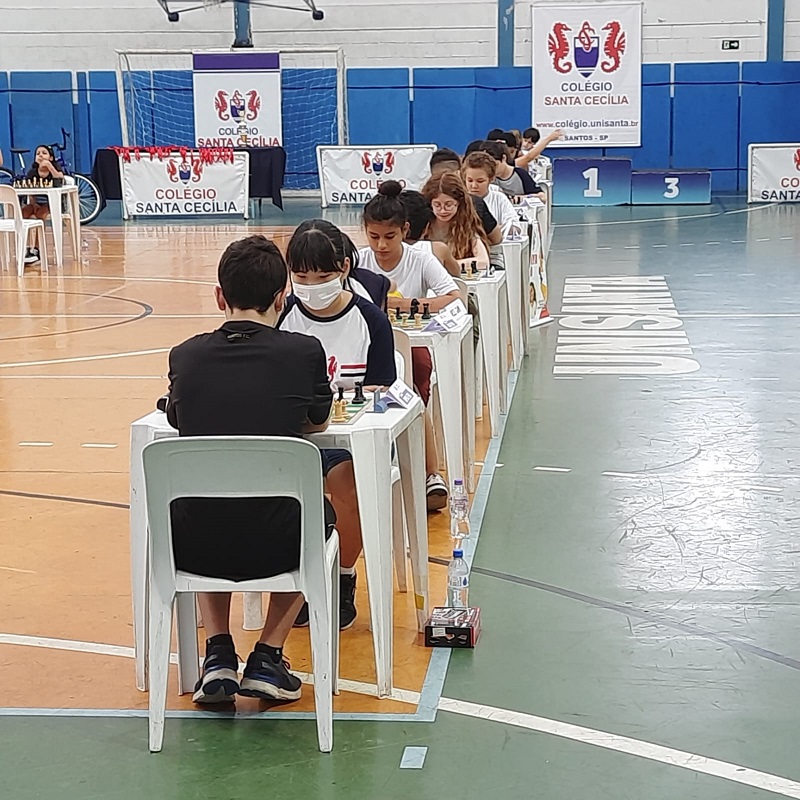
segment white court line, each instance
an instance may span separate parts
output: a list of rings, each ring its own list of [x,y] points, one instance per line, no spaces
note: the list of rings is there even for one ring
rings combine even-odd
[[[762,205],[729,211],[689,215],[679,215],[631,220],[625,220],[581,223],[557,224],[553,226],[555,229],[581,227],[593,227],[613,225],[642,224],[656,222],[666,222],[690,220],[714,218],[729,215],[748,214],[778,205],[778,203],[770,203]]]
[[[594,249],[599,250],[609,250],[613,249],[609,246],[603,246],[601,247],[597,247]]]
[[[716,777],[800,800],[800,783],[785,778],[738,765],[616,734],[514,711],[445,698],[440,698],[439,710],[544,733],[665,764]]]
[[[713,277],[713,274],[711,273],[699,273],[694,275],[696,277]]]
[[[788,236],[784,237],[780,237],[780,240],[784,241],[788,240],[792,240],[795,238],[792,236]]]
[[[756,381],[778,381],[781,379],[778,377],[751,377],[751,380]]]
[[[134,649],[130,647],[98,643],[25,635],[0,633],[0,644],[41,648],[134,659]],[[354,693],[377,697],[377,686],[357,681],[339,679],[339,685],[342,690]],[[394,688],[390,699],[415,705],[419,703],[420,696],[419,692],[404,689]],[[313,675],[292,670],[294,674],[306,684],[313,684]],[[170,663],[177,664],[177,654],[173,653],[170,657]]]
[[[764,242],[771,241],[771,239],[769,238],[757,238],[756,241],[759,242]]]
[[[669,246],[666,244],[655,244],[651,246],[654,248],[666,248]]]
[[[80,446],[84,448],[109,449],[113,449],[118,447],[118,444],[104,443],[84,443]]]
[[[754,485],[750,485],[741,487],[744,490],[758,491],[777,494],[783,492],[783,489],[778,487],[770,487]]]
[[[533,469],[536,471],[540,471],[558,473],[567,473],[571,472],[571,468],[567,468],[547,466],[535,466]]]
[[[719,245],[722,243],[718,241],[710,241],[712,242],[708,242],[704,243],[708,246]]]
[[[37,574],[36,571],[6,566],[0,565],[0,570],[18,573],[33,574]]]
[[[8,368],[38,366],[57,364],[82,362],[114,359],[137,356],[157,354],[169,352],[170,348],[158,348],[156,349],[124,352],[98,355],[94,356],[86,356],[57,359],[25,362],[16,362],[0,363],[0,368]]]
[[[683,247],[695,246],[696,243],[692,242],[687,242],[689,243],[681,243],[680,246]]]
[[[601,474],[604,476],[617,477],[632,478],[636,478],[647,477],[638,473],[621,472],[613,471],[606,471]]]
[[[18,442],[18,446],[23,447],[52,447],[54,443],[52,442],[41,442],[26,441],[22,442]]]
[[[746,240],[731,240],[731,243],[736,244],[745,244],[747,243]]]
[[[625,246],[624,249],[640,249],[640,246],[638,245],[632,245],[628,246]]]

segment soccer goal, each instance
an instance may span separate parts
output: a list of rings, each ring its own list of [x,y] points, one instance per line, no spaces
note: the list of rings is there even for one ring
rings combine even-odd
[[[341,48],[323,49],[293,49],[280,51],[281,67],[283,145],[287,153],[286,187],[292,189],[319,189],[315,148],[321,144],[348,144],[345,57]],[[192,62],[193,52],[227,52],[231,51],[151,50],[118,51],[117,81],[123,146],[195,146]]]

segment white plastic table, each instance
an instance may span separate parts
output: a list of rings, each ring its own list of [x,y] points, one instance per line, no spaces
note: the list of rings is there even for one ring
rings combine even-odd
[[[57,267],[63,267],[63,223],[62,198],[66,198],[70,218],[71,236],[73,243],[73,259],[78,259],[78,249],[80,245],[80,214],[79,195],[77,185],[71,184],[59,187],[41,188],[14,188],[20,198],[47,196],[50,212],[50,218],[55,246],[56,262]]]
[[[325,432],[311,434],[307,438],[322,448],[344,448],[352,453],[360,515],[371,619],[373,623],[378,696],[389,696],[392,691],[393,633],[393,551],[391,470],[393,442],[397,449],[410,547],[418,629],[423,632],[428,615],[428,548],[425,479],[423,403],[417,396],[409,409],[392,407],[383,414],[364,412],[351,423],[331,424]],[[132,588],[137,689],[147,689],[147,516],[144,494],[143,449],[151,440],[178,435],[163,413],[156,411],[134,422],[131,427],[130,519]]]
[[[512,360],[513,370],[517,371],[521,368],[523,356],[528,353],[528,335],[530,323],[529,298],[530,292],[530,272],[529,259],[530,245],[528,237],[504,241],[501,246],[505,263],[509,308],[509,314],[511,325]]]
[[[475,483],[474,471],[475,455],[475,366],[473,342],[473,317],[466,314],[459,328],[447,333],[406,329],[412,347],[427,347],[431,350],[442,409],[442,425],[444,436],[444,447],[448,478],[451,484],[456,478],[464,478],[469,491],[474,491]]]
[[[499,435],[499,415],[505,408],[506,389],[508,374],[508,356],[507,349],[511,334],[506,271],[496,271],[493,275],[465,282],[468,290],[476,298],[480,316],[480,352],[483,370],[486,376],[491,434],[493,438]],[[482,374],[476,374],[477,387],[482,387]],[[482,392],[476,392],[476,398],[482,398]]]

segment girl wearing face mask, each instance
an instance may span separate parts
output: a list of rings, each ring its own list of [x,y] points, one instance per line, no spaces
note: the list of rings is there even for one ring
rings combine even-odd
[[[454,172],[446,172],[430,179],[422,189],[423,196],[430,202],[435,218],[429,229],[429,239],[446,243],[458,262],[469,269],[472,262],[476,262],[478,269],[486,269],[489,264],[489,254],[480,220],[469,197],[459,174]]]
[[[320,340],[326,352],[330,379],[334,390],[341,387],[348,391],[353,390],[356,382],[360,382],[366,387],[389,387],[396,380],[396,371],[392,328],[387,317],[373,301],[344,286],[351,268],[351,258],[338,253],[332,232],[304,224],[293,235],[287,250],[287,260],[291,275],[292,291],[279,324],[281,329],[314,336]]]
[[[286,253],[292,288],[278,326],[282,330],[314,336],[322,343],[326,355],[329,378],[334,391],[341,388],[351,397],[357,381],[367,388],[388,387],[396,380],[393,333],[387,316],[372,300],[348,288],[355,248],[346,236],[334,226],[321,220],[313,220],[302,224],[291,237]],[[356,619],[355,595],[356,579],[355,565],[361,550],[361,528],[351,453],[342,449],[322,449],[321,453],[326,492],[330,497],[336,513],[337,527],[341,534],[340,625],[342,630],[350,627]],[[304,605],[295,623],[296,628],[308,626],[308,607]]]

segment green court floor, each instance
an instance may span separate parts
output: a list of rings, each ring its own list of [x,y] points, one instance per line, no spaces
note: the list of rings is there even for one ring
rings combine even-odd
[[[480,531],[470,598],[482,608],[484,631],[477,650],[453,653],[435,722],[335,722],[335,752],[318,754],[313,720],[168,719],[163,753],[147,754],[147,719],[0,715],[0,798],[231,800],[274,795],[281,798],[535,798],[539,800],[759,800],[774,797],[800,798],[800,545],[798,539],[800,384],[800,211],[789,206],[747,207],[737,197],[721,197],[712,208],[557,210],[550,278],[552,324],[531,331],[531,354],[518,381]],[[561,296],[577,277],[594,279],[593,290],[602,293],[616,275],[661,278],[682,326],[665,348],[700,367],[694,372],[642,376],[614,371],[612,335],[598,348],[563,333],[591,302]],[[400,769],[406,747],[427,748],[422,768]],[[13,687],[5,687],[2,704],[13,706]],[[608,374],[588,372],[600,364]]]

